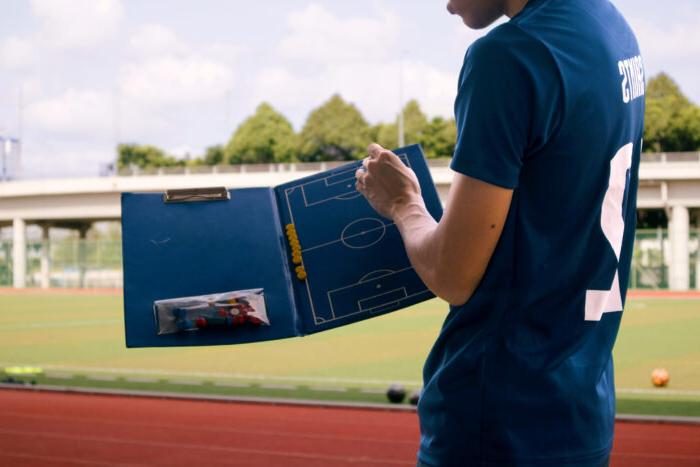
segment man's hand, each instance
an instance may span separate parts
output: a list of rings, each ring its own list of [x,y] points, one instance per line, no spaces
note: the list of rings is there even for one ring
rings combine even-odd
[[[372,207],[382,216],[394,220],[399,213],[408,206],[416,203],[423,204],[418,180],[414,172],[409,168],[392,152],[373,142],[368,148],[368,157],[363,161],[363,165],[356,173],[356,189],[364,195]]]
[[[433,293],[453,305],[461,305],[469,299],[481,280],[502,232],[510,206],[513,190],[499,187],[459,173],[455,174],[443,215],[439,223],[435,221],[425,207],[416,176],[396,155],[376,144],[369,146],[370,155],[356,173],[357,188],[380,214],[393,220],[400,232],[410,261],[416,272]]]

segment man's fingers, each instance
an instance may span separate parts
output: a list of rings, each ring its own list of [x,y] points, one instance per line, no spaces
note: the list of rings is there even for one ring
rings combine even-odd
[[[368,146],[368,153],[370,158],[374,158],[378,156],[381,152],[386,150],[382,146],[376,143],[373,143]]]

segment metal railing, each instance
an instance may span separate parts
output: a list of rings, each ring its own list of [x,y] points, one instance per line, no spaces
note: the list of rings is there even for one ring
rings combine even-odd
[[[664,163],[675,163],[679,162],[688,163],[700,163],[700,152],[663,152],[659,153],[642,153],[641,158],[641,162]]]
[[[122,176],[152,176],[175,175],[220,174],[265,173],[316,172],[334,168],[344,165],[349,161],[307,162],[286,163],[222,165],[205,166],[170,167],[150,168],[140,168],[136,166],[120,169],[114,173],[114,171],[102,171],[103,176],[117,175]],[[700,152],[666,152],[662,153],[642,153],[641,158],[642,163],[660,163],[693,162],[700,163]],[[428,159],[428,166],[434,168],[449,167],[451,158],[439,158],[437,159]]]

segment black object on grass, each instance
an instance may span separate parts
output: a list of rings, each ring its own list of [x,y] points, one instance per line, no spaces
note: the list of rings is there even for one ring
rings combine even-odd
[[[406,390],[402,385],[398,384],[391,384],[388,389],[386,393],[388,400],[392,403],[402,403],[406,396]]]
[[[416,406],[418,406],[417,405],[419,401],[422,389],[415,389],[417,390],[413,391],[409,399],[410,404]]]

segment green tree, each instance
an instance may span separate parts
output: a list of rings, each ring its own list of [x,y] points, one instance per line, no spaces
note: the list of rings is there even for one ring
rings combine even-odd
[[[423,135],[429,124],[427,116],[424,114],[416,100],[411,100],[403,107],[404,131],[404,143],[407,145],[419,143]],[[398,116],[396,122],[389,124],[383,124],[378,126],[377,137],[377,142],[381,145],[388,148],[395,148],[399,145],[398,126]]]
[[[203,164],[211,166],[216,165],[223,164],[226,158],[225,155],[225,150],[223,145],[214,145],[206,148],[205,153],[203,157]]]
[[[452,157],[455,147],[457,135],[456,123],[454,119],[445,120],[443,117],[435,117],[430,122],[420,136],[418,141],[422,146],[427,158]]]
[[[355,106],[344,101],[338,94],[332,96],[329,100],[310,114],[300,134],[299,157],[301,161],[319,161],[359,159],[366,154],[366,148],[370,139],[370,128],[364,118]]]
[[[290,122],[280,113],[267,103],[264,102],[257,107],[255,114],[248,118],[236,129],[224,151],[225,159],[230,163],[263,163],[286,162],[294,160],[294,151],[296,144],[296,136]]]
[[[167,167],[184,166],[185,162],[168,155],[162,150],[154,146],[148,145],[126,144],[120,144],[118,147],[117,168],[121,169],[135,166],[140,168]]]
[[[682,92],[676,83],[666,73],[660,73],[649,80],[645,93],[646,99],[644,138],[645,151],[692,151],[700,149],[700,108],[689,100]]]

